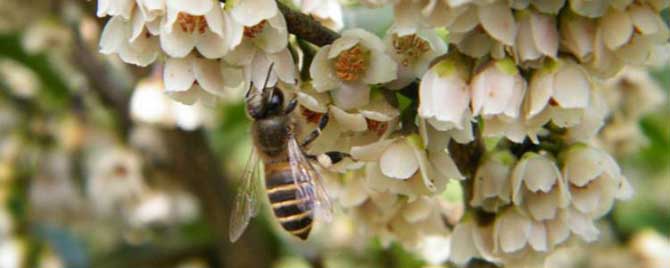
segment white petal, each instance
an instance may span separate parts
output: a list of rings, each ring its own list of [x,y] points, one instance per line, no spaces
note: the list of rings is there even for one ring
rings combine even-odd
[[[216,95],[224,95],[223,76],[219,67],[220,66],[219,62],[215,60],[199,59],[196,58],[193,66],[194,73],[199,85],[206,91],[211,94]]]
[[[554,14],[558,14],[558,12],[565,3],[565,0],[535,0],[531,1],[531,3],[537,10],[543,13]]]
[[[246,70],[250,74],[250,78],[253,85],[259,88],[266,87],[270,87],[276,85],[277,81],[277,76],[275,72],[271,72],[270,68],[272,64],[265,54],[261,53],[256,53],[250,65],[245,66]]]
[[[118,53],[118,52],[125,42],[128,42],[128,25],[120,17],[116,16],[110,19],[106,24],[101,34],[99,45],[101,53],[106,54]]]
[[[534,40],[533,33],[531,26],[531,14],[523,14],[519,22],[519,25],[515,48],[518,50],[519,58],[523,61],[539,59],[542,55],[536,46],[536,41]]]
[[[296,67],[290,52],[287,48],[276,53],[267,55],[270,61],[274,62],[273,70],[282,81],[289,84],[294,84],[296,81]]]
[[[550,244],[554,246],[562,243],[570,237],[570,229],[567,223],[564,219],[564,215],[567,213],[561,213],[561,216],[557,217],[554,219],[546,222],[546,226],[548,237]]]
[[[406,179],[412,176],[419,168],[419,164],[414,154],[413,148],[405,141],[398,141],[388,147],[381,156],[379,162],[383,174],[389,177],[399,179]]]
[[[339,107],[346,110],[351,109],[362,107],[368,104],[370,96],[370,91],[369,87],[365,84],[357,83],[342,83],[339,89],[331,92],[334,104]]]
[[[616,198],[619,199],[624,200],[628,200],[632,198],[634,194],[634,189],[633,187],[628,180],[624,177],[621,181],[621,184],[616,194]]]
[[[447,152],[443,151],[438,151],[434,152],[429,152],[428,158],[436,169],[438,171],[445,177],[450,179],[463,180],[466,178],[460,173],[460,171],[453,160]]]
[[[190,56],[186,58],[168,58],[165,64],[163,78],[166,92],[182,92],[187,90],[191,88],[196,78],[194,73],[192,60],[194,59]]]
[[[312,77],[315,90],[319,92],[324,92],[338,87],[340,83],[336,76],[330,61],[328,58],[328,55],[330,51],[330,45],[327,45],[320,48],[316,54],[310,66],[310,76]]]
[[[602,173],[605,168],[604,152],[598,150],[593,148],[572,148],[566,156],[563,169],[563,174],[567,180],[569,182],[579,187],[583,187]]]
[[[545,55],[551,57],[555,57],[557,56],[559,41],[559,36],[554,17],[542,14],[534,13],[531,16],[531,27],[533,34],[533,38],[535,42],[537,49]]]
[[[622,46],[629,41],[633,33],[633,25],[631,20],[627,13],[623,11],[619,11],[615,9],[611,9],[600,21],[603,32],[603,36],[605,44],[610,50],[615,50]]]
[[[607,10],[610,2],[609,0],[570,0],[570,6],[572,10],[579,15],[591,18],[601,17]]]
[[[351,179],[347,184],[339,199],[338,199],[342,206],[347,207],[355,207],[360,205],[367,200],[368,196],[366,189],[365,180],[362,178],[356,178]]]
[[[364,116],[358,113],[348,113],[337,107],[331,104],[330,109],[330,113],[334,119],[338,121],[339,125],[343,127],[342,131],[363,131],[367,130],[367,124]]]
[[[530,118],[540,113],[546,107],[549,100],[554,93],[554,76],[553,74],[543,70],[539,70],[534,73],[531,78],[526,98],[526,104],[528,108],[526,112],[526,119]]]
[[[361,161],[377,161],[381,156],[389,145],[395,142],[395,139],[382,139],[382,140],[362,146],[352,146],[351,153],[354,158]]]
[[[329,110],[327,105],[330,100],[328,95],[324,93],[319,93],[311,91],[304,90],[296,92],[298,102],[303,106],[309,110],[321,113],[325,113]]]
[[[527,188],[532,191],[535,192],[541,191],[545,193],[552,189],[553,186],[557,181],[560,174],[557,168],[554,163],[550,160],[542,156],[539,156],[528,159],[528,163],[525,170],[525,179],[524,181]]]
[[[333,59],[337,57],[341,53],[353,47],[359,43],[360,39],[354,36],[349,36],[345,35],[340,38],[336,39],[330,46],[330,50],[328,51],[327,58],[329,59]]]
[[[462,40],[456,44],[458,49],[465,54],[471,57],[476,58],[482,57],[489,53],[495,41],[485,33],[473,31],[474,32],[468,32]]]
[[[394,119],[398,117],[400,113],[397,109],[389,104],[383,96],[379,96],[372,99],[368,105],[359,109],[359,113],[369,119],[382,122],[387,122]]]
[[[210,11],[210,10],[216,6],[214,1],[210,0],[201,0],[197,1],[187,0],[167,0],[166,4],[169,9],[173,9],[193,15],[204,15]]]
[[[558,206],[556,197],[558,196],[558,192],[555,190],[548,194],[538,193],[539,194],[530,193],[525,196],[526,199],[525,202],[531,215],[534,220],[541,221],[553,219],[557,216]]]
[[[277,13],[277,15],[268,20],[268,26],[264,27],[263,31],[252,40],[258,47],[267,53],[276,53],[286,48],[288,41],[288,32],[286,27],[286,23],[281,13]]]
[[[638,31],[643,34],[653,34],[661,30],[655,18],[657,15],[654,11],[646,6],[638,5],[634,5],[629,8],[629,13],[633,23]]]
[[[231,65],[242,66],[250,65],[255,56],[257,52],[257,48],[252,43],[247,41],[243,41],[231,51],[224,56],[224,60]]]
[[[599,234],[599,231],[592,220],[583,214],[568,209],[567,214],[567,219],[570,230],[574,233],[578,235],[587,242],[591,242],[596,240]]]
[[[370,54],[370,61],[368,65],[368,68],[361,80],[368,84],[374,84],[388,82],[397,78],[397,63],[389,56],[384,53],[383,54],[383,50],[373,50]]]
[[[185,57],[194,48],[197,43],[197,39],[189,33],[182,31],[180,27],[169,28],[173,29],[169,32],[163,31],[160,36],[160,42],[162,50],[167,54],[172,57],[179,58]]]
[[[427,218],[433,210],[433,204],[428,197],[421,197],[415,201],[408,204],[403,211],[402,215],[404,219],[410,223],[416,223]]]
[[[424,118],[434,118],[441,121],[453,124],[456,128],[463,128],[462,124],[465,111],[467,110],[470,100],[468,85],[455,74],[449,75],[445,77],[441,77],[437,74],[438,64],[429,71],[423,78],[420,84],[419,91],[420,104],[418,111],[419,115]]]
[[[516,37],[517,29],[516,23],[509,7],[504,2],[500,1],[493,4],[478,7],[478,16],[481,24],[488,34],[497,40],[506,45],[512,46]]]
[[[480,23],[477,16],[477,9],[473,7],[469,7],[466,11],[459,16],[448,28],[450,32],[459,33],[469,32]]]
[[[197,42],[196,47],[202,56],[211,59],[215,59],[223,57],[228,51],[227,41],[221,36],[209,31],[207,31],[200,35]]]
[[[151,36],[141,35],[131,43],[123,45],[119,55],[124,62],[144,67],[154,62],[157,58],[159,54],[159,46],[157,37]]]
[[[531,221],[513,210],[509,209],[495,221],[495,232],[500,248],[503,252],[510,253],[520,250],[527,244],[531,230]]]
[[[591,183],[584,188],[572,188],[571,195],[572,193],[572,202],[576,209],[581,212],[585,214],[589,214],[595,211],[599,204],[601,196],[600,190],[595,183]]]
[[[584,108],[588,106],[591,87],[588,78],[582,69],[574,64],[570,64],[559,70],[554,79],[554,98],[562,108]]]
[[[474,228],[471,223],[467,222],[465,223],[461,223],[456,226],[453,231],[451,240],[452,246],[451,245],[452,250],[450,260],[459,265],[463,265],[468,262],[471,258],[475,258],[479,256],[478,250],[475,246],[473,239],[473,233],[472,229]]]
[[[544,224],[540,222],[533,222],[532,225],[529,238],[529,243],[532,248],[537,251],[541,251],[543,252],[548,250],[547,240],[547,231]]]
[[[234,19],[240,23],[245,26],[251,26],[255,25],[259,23],[263,20],[272,18],[279,12],[276,3],[272,0],[241,0],[237,1],[231,11],[231,14]]]

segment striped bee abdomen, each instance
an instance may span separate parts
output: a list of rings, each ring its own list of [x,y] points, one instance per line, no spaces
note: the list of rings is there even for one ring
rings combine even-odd
[[[304,240],[308,237],[311,230],[313,219],[313,212],[311,208],[313,200],[299,199],[296,193],[297,187],[293,180],[293,176],[288,162],[278,162],[276,163],[267,163],[265,166],[266,182],[266,191],[273,211],[277,220],[283,228],[292,234]]]

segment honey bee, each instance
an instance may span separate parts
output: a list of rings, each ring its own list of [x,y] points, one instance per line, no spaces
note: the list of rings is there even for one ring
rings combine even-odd
[[[298,142],[299,125],[297,119],[291,116],[298,104],[296,99],[291,99],[285,106],[283,92],[278,87],[266,87],[267,81],[260,92],[251,93],[252,85],[246,95],[247,112],[253,121],[251,131],[255,149],[252,153],[243,174],[241,189],[236,196],[230,220],[229,237],[232,243],[242,235],[250,220],[257,213],[256,186],[260,176],[258,163],[263,161],[265,177],[265,192],[270,202],[275,218],[286,231],[303,240],[309,236],[315,216],[327,221],[332,217],[332,205],[321,182],[322,178],[309,161],[326,158],[329,164],[336,163],[350,155],[339,152],[328,152],[318,156],[307,155],[303,149],[316,139],[328,122],[328,114],[324,114],[320,119],[318,127],[307,135],[302,142]]]

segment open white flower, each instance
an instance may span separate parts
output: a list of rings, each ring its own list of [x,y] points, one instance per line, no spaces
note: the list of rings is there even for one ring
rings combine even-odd
[[[165,53],[172,57],[179,58],[187,56],[195,47],[201,55],[207,58],[219,58],[226,54],[231,47],[227,38],[234,38],[226,36],[235,34],[231,32],[231,21],[218,2],[213,0],[205,0],[193,2],[194,1],[179,1],[175,0],[167,2],[167,14],[161,25],[160,41],[161,47]]]
[[[452,57],[441,61],[433,66],[422,78],[419,89],[419,98],[420,102],[418,110],[418,114],[429,122],[435,128],[442,131],[446,131],[453,128],[462,129],[469,126],[467,116],[469,115],[470,91],[467,83],[469,74],[466,65]]]
[[[473,77],[471,85],[471,97],[473,116],[482,115],[484,118],[496,116],[504,116],[510,118],[516,118],[519,114],[521,106],[526,90],[526,81],[522,78],[513,61],[506,59],[491,63]]]
[[[619,166],[612,157],[605,152],[598,149],[579,144],[577,144],[568,149],[564,154],[564,164],[562,170],[563,175],[569,184],[572,197],[572,204],[577,212],[585,215],[590,218],[599,218],[606,214],[612,207],[615,199],[627,199],[632,197],[633,191],[632,187],[625,177],[621,173]]]
[[[292,56],[287,47],[288,41],[288,32],[285,20],[282,14],[278,12],[272,17],[261,21],[255,25],[243,27],[240,35],[233,35],[240,38],[239,42],[233,42],[236,47],[225,56],[224,60],[232,65],[244,67],[247,80],[252,82],[257,87],[262,87],[267,77],[270,66],[274,66],[268,80],[268,86],[272,86],[276,84],[278,79],[285,83],[292,84],[296,83],[296,67]]]
[[[155,61],[159,54],[159,47],[158,38],[150,33],[148,27],[145,27],[145,18],[137,8],[130,21],[124,19],[120,16],[115,16],[108,21],[101,35],[100,42],[100,52],[104,54],[117,54],[124,62],[141,66],[146,66]]]
[[[432,60],[446,53],[448,47],[437,34],[435,30],[420,30],[414,33],[403,35],[392,31],[387,34],[385,40],[388,54],[398,63],[398,76],[396,80],[387,85],[393,89],[399,89],[405,86],[424,75],[426,72]]]
[[[228,66],[222,61],[206,59],[195,54],[191,54],[183,58],[167,58],[163,73],[163,79],[165,87],[165,91],[174,98],[186,104],[191,104],[200,99],[207,101],[214,101],[213,96],[225,96],[226,92],[225,89],[239,86],[242,81],[241,70]],[[224,71],[227,77],[224,79]]]
[[[548,220],[556,218],[559,209],[567,207],[570,203],[570,197],[566,182],[553,160],[546,156],[531,152],[527,152],[521,158],[514,168],[511,175],[512,193],[512,198],[515,205],[522,207],[526,210],[533,220],[538,221]]]
[[[360,29],[353,29],[344,32],[341,37],[331,44],[321,47],[315,56],[310,67],[310,72],[315,89],[320,92],[331,91],[335,105],[346,110],[361,107],[367,104],[370,98],[370,92],[369,85],[389,82],[397,77],[397,65],[389,56],[384,53],[385,49],[382,40],[370,33]]]

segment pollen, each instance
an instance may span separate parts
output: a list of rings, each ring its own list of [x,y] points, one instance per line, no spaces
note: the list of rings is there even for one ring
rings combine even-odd
[[[353,47],[340,53],[336,59],[334,65],[334,67],[337,77],[345,81],[353,81],[359,79],[367,70],[369,62],[369,52],[364,48],[358,44]]]
[[[208,26],[208,24],[204,16],[195,16],[181,12],[177,15],[177,21],[182,31],[190,33],[197,32],[201,34],[205,32]]]
[[[258,34],[262,32],[265,27],[267,23],[267,20],[262,20],[262,21],[255,25],[248,27],[245,26],[243,32],[244,36],[248,38],[253,38],[257,36]]]
[[[401,55],[401,65],[406,66],[414,62],[422,55],[430,50],[430,46],[429,43],[415,34],[410,35],[406,35],[401,37],[394,33],[392,46],[398,55]]]

